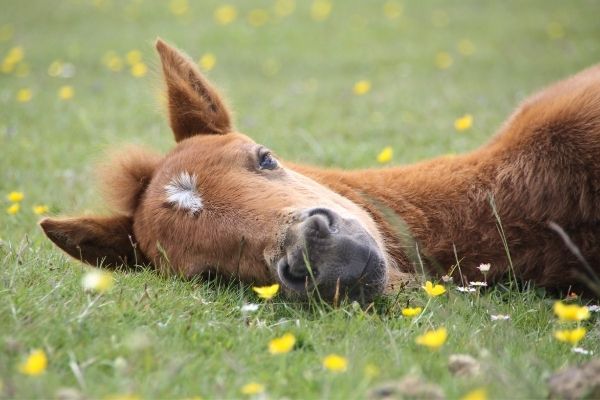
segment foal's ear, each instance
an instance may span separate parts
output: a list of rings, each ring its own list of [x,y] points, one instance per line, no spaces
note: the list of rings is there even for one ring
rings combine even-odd
[[[88,264],[110,268],[114,268],[118,266],[133,266],[144,261],[143,256],[136,249],[135,240],[133,236],[133,225],[131,217],[123,216],[115,216],[113,217],[91,217],[60,219],[43,219],[40,224],[45,233],[52,242],[71,256]]]
[[[189,137],[199,134],[224,134],[231,131],[230,112],[218,93],[201,74],[193,61],[187,56],[158,38],[156,42],[156,47],[161,59],[163,73],[167,88],[169,117],[171,126],[177,142]]]

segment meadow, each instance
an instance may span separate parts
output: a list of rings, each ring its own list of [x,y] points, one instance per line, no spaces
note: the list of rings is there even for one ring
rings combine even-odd
[[[158,61],[152,44],[158,36],[187,51],[228,99],[236,114],[236,127],[287,160],[346,168],[384,167],[468,151],[487,141],[518,102],[537,89],[600,61],[600,3],[594,0],[570,2],[547,0],[484,2],[473,0],[427,1],[231,0],[224,1],[66,0],[58,2],[0,0],[0,361],[0,398],[128,399],[157,398],[366,398],[384,383],[413,379],[413,389],[430,385],[448,398],[547,398],[547,377],[560,368],[589,361],[600,352],[600,319],[597,312],[578,324],[588,333],[575,346],[555,339],[554,331],[577,325],[562,323],[553,312],[554,299],[541,289],[505,285],[464,293],[445,282],[446,293],[432,298],[420,287],[384,297],[368,308],[347,302],[335,308],[318,302],[302,306],[278,296],[265,302],[246,285],[162,277],[150,271],[113,273],[114,287],[102,294],[83,290],[82,279],[90,269],[60,252],[44,236],[36,223],[44,216],[108,213],[94,183],[94,166],[107,150],[134,142],[166,153],[174,144],[165,118]],[[450,356],[468,354],[480,365],[478,373],[459,377],[447,368]],[[416,343],[417,336],[439,327],[447,328],[448,338],[437,350]],[[269,342],[290,332],[297,341],[289,353],[270,354]],[[28,372],[24,364],[33,350],[42,350],[48,363]],[[424,308],[416,318],[401,315],[407,305]],[[327,367],[322,362],[331,353],[347,364]],[[574,295],[570,303],[586,304]]]

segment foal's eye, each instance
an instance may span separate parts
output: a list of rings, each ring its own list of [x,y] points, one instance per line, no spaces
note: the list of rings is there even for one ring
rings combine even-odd
[[[260,155],[259,162],[259,168],[261,169],[272,170],[278,167],[278,165],[277,161],[272,155],[270,152],[265,152],[264,154]]]

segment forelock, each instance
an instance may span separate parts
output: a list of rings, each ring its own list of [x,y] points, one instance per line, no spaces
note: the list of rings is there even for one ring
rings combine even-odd
[[[133,215],[146,189],[162,159],[160,155],[151,151],[135,146],[126,146],[125,148],[107,155],[104,161],[99,164],[97,171],[101,185],[101,190],[105,199],[113,210],[126,215]]]

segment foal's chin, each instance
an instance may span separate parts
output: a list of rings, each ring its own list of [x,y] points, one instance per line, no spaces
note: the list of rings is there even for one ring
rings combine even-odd
[[[306,299],[313,294],[326,302],[334,302],[344,299],[356,300],[362,303],[370,302],[376,296],[384,291],[387,281],[387,266],[383,251],[373,237],[359,221],[351,217],[343,216],[328,208],[319,207],[301,211],[299,219],[287,229],[283,250],[272,267],[273,273],[282,284],[284,292],[290,297],[298,299]]]
[[[344,301],[356,301],[362,305],[366,305],[373,301],[376,297],[383,294],[387,285],[387,278],[385,268],[382,267],[370,272],[369,279],[349,285],[344,285],[336,283],[329,285],[318,285],[313,283],[311,278],[305,278],[301,288],[296,285],[290,285],[289,281],[280,279],[280,282],[284,296],[293,301],[305,302],[312,298],[329,303],[338,303]]]

